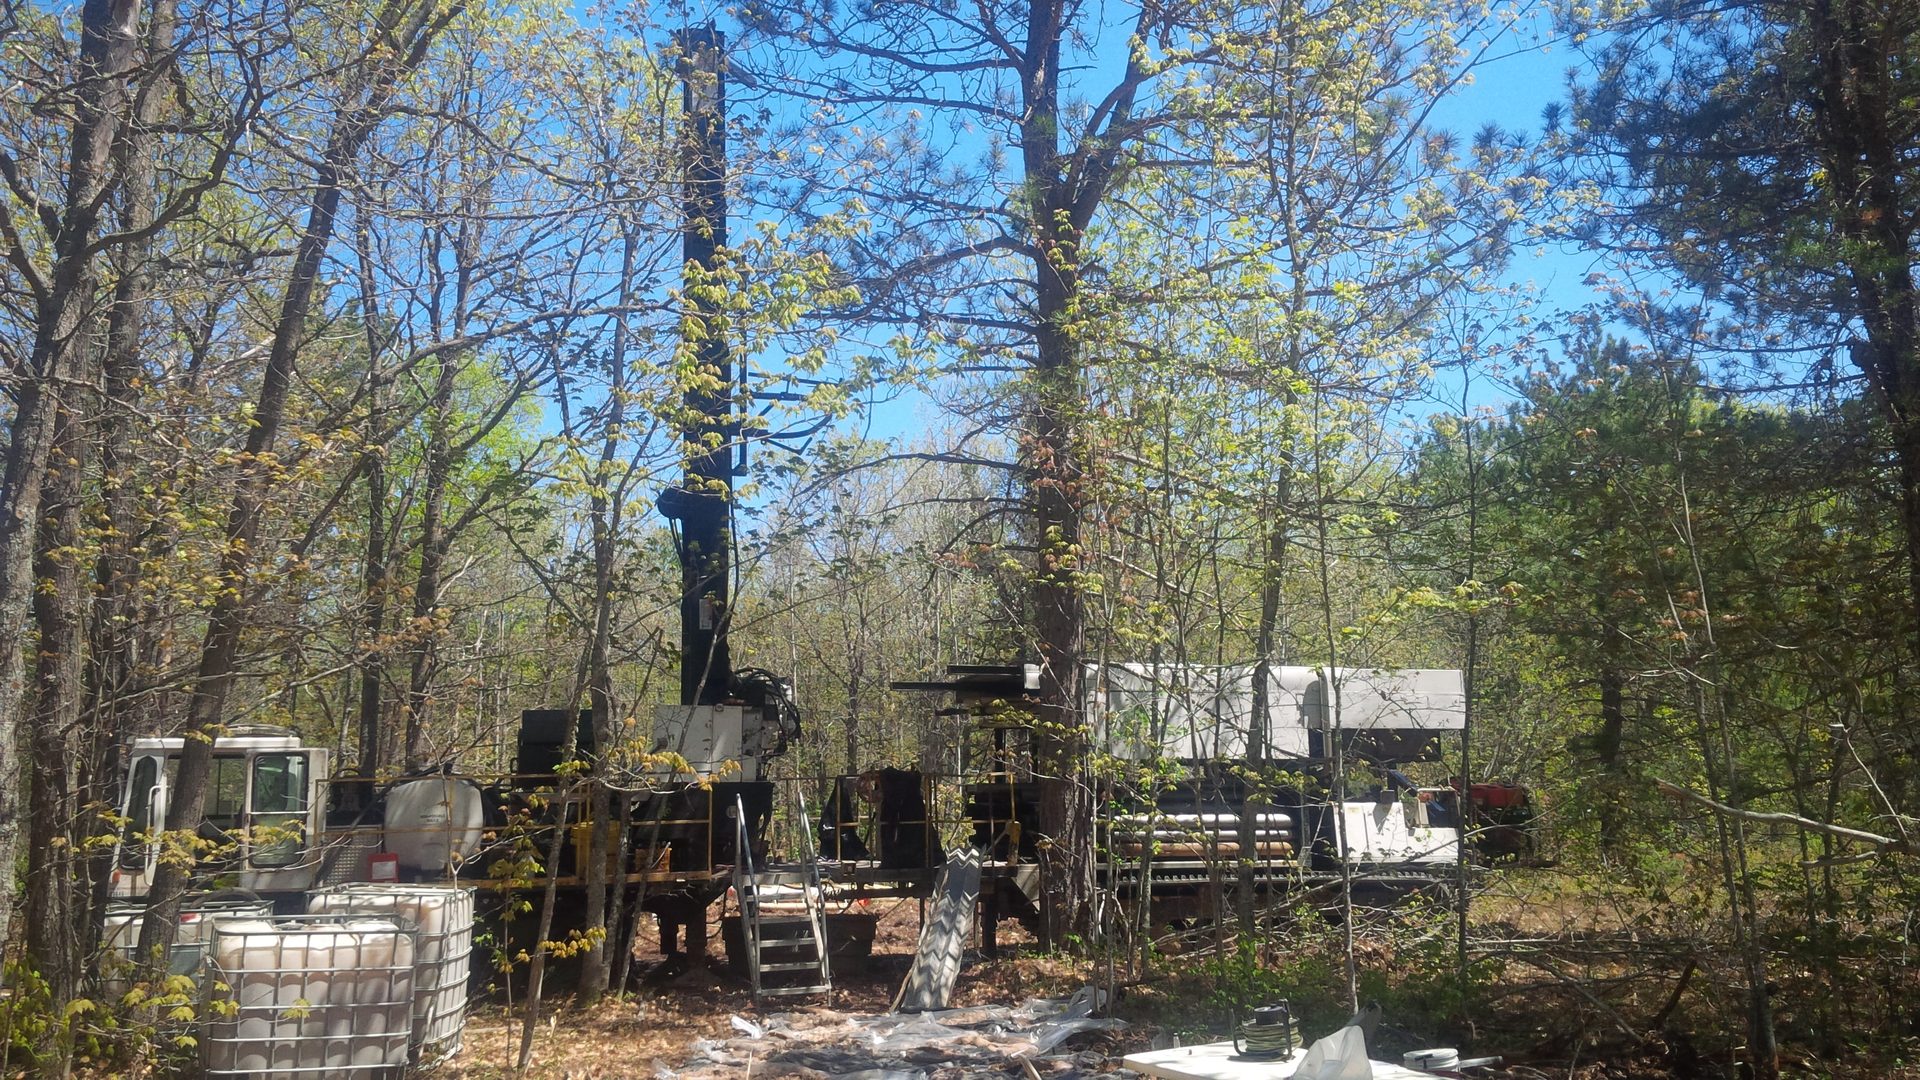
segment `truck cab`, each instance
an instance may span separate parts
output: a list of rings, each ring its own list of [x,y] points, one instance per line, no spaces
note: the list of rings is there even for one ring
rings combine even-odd
[[[303,746],[295,734],[279,727],[238,727],[216,743],[205,813],[196,834],[214,847],[203,859],[205,870],[230,885],[260,893],[299,893],[316,881],[324,807],[320,792],[328,777],[329,755],[325,749]],[[139,738],[131,745],[121,807],[125,827],[116,849],[111,895],[117,899],[143,898],[151,887],[160,851],[159,838],[172,800],[183,738]]]

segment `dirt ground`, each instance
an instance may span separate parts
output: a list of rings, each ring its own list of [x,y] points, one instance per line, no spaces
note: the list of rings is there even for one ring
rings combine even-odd
[[[756,1009],[746,982],[725,971],[723,947],[716,932],[709,946],[709,966],[654,986],[646,980],[659,956],[650,927],[644,928],[629,994],[583,1011],[563,1002],[544,1016],[535,1037],[529,1077],[573,1080],[651,1077],[686,1062],[696,1039],[719,1039],[731,1034],[731,1016],[758,1019],[779,1013],[877,1015],[888,1011],[910,965],[919,934],[919,902],[908,899],[871,901],[880,918],[872,958],[862,975],[836,974],[832,997],[773,999]],[[1085,982],[1080,966],[1058,958],[1020,952],[1025,937],[1013,923],[1001,927],[1002,957],[971,962],[963,970],[954,995],[954,1006],[1016,1004],[1028,998],[1068,996]],[[493,1003],[477,1006],[468,1021],[462,1053],[434,1075],[478,1079],[513,1075],[522,1022],[520,1010]],[[1072,1047],[1108,1055],[1116,1068],[1119,1057],[1147,1045],[1147,1035],[1123,1032],[1088,1036]]]
[[[1670,982],[1624,979],[1616,964],[1590,959],[1571,969],[1513,962],[1490,990],[1472,1030],[1416,1032],[1411,1045],[1463,1045],[1476,1054],[1502,1054],[1507,1064],[1491,1073],[1507,1080],[1676,1080],[1735,1077],[1741,1072],[1730,1038],[1696,1034],[1724,1026],[1728,977],[1707,965],[1686,989],[1691,1036],[1648,1024]],[[754,1021],[789,1013],[797,1026],[887,1012],[911,962],[920,924],[918,901],[873,901],[881,917],[872,959],[862,975],[837,974],[832,999],[774,999],[756,1010],[745,982],[727,973],[718,933],[710,944],[710,965],[658,985],[645,980],[657,956],[654,941],[643,939],[628,993],[584,1011],[562,1001],[539,1023],[528,1076],[543,1078],[654,1077],[685,1066],[698,1039],[728,1039],[735,1015]],[[1216,1038],[1195,1024],[1215,1022],[1200,1001],[1211,989],[1198,958],[1170,957],[1152,983],[1125,989],[1114,1011],[1132,1023],[1125,1031],[1082,1034],[1066,1046],[1091,1070],[1119,1068],[1121,1056],[1182,1036],[1187,1041]],[[1493,888],[1480,909],[1481,932],[1536,940],[1555,934],[1576,943],[1624,933],[1646,947],[1649,912],[1633,907],[1599,911],[1587,896],[1573,903],[1571,884],[1543,875]],[[970,953],[955,990],[954,1006],[1014,1005],[1035,997],[1066,997],[1093,979],[1088,964],[1032,951],[1016,925],[1001,926],[1002,954],[991,959]],[[468,1023],[464,1052],[435,1075],[480,1078],[513,1076],[520,1015],[492,1002],[477,1007]],[[1920,1080],[1915,1055],[1820,1059],[1789,1047],[1783,1055],[1784,1075],[1850,1080]],[[1644,1032],[1629,1040],[1607,1019],[1608,1010]],[[1396,960],[1385,954],[1363,956],[1363,968],[1392,969]],[[822,1076],[791,1068],[753,1075]],[[1010,1061],[1008,1076],[1026,1075]]]

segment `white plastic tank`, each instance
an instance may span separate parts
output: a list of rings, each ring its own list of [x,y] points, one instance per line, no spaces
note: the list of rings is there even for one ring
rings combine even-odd
[[[484,833],[484,796],[472,782],[446,776],[430,776],[399,782],[388,791],[385,802],[386,851],[397,856],[401,870],[429,877],[454,876],[461,864],[478,853]]]
[[[174,943],[171,949],[168,970],[170,974],[185,975],[198,980],[206,947],[211,939],[213,926],[220,920],[267,918],[272,915],[272,903],[255,898],[237,898],[225,900],[190,900],[182,905]],[[112,958],[102,968],[106,989],[117,995],[127,989],[127,977],[136,965],[137,943],[144,924],[145,909],[142,905],[110,908],[105,918],[103,930],[104,944]]]
[[[400,919],[416,928],[413,1016],[413,1042],[415,1063],[442,1060],[459,1050],[468,996],[474,920],[474,892],[468,888],[411,884],[358,884],[322,890],[309,895],[308,906],[311,913],[370,915]]]
[[[210,957],[212,1005],[207,1012],[206,1073],[213,1076],[298,1073],[341,1075],[400,1069],[407,1061],[413,1007],[414,935],[400,920],[334,916],[310,916],[279,920],[222,920],[215,925]]]

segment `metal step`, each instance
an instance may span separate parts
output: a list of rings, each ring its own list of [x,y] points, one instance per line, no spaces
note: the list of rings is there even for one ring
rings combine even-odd
[[[756,886],[779,885],[788,886],[805,886],[810,884],[811,880],[809,872],[801,867],[792,869],[773,869],[756,871],[751,875],[750,884]]]
[[[815,939],[810,927],[804,925],[794,927],[776,927],[771,929],[780,932],[768,933],[766,928],[758,935],[758,939],[771,945],[787,948],[791,948],[797,943],[812,943]]]
[[[779,959],[794,959],[803,953],[817,959],[817,951],[810,937],[765,940],[756,952],[764,958]],[[777,957],[767,957],[772,953],[784,954]]]
[[[773,916],[769,915],[759,917],[758,926],[762,931],[769,929],[796,929],[804,932],[810,936],[813,928],[811,920],[805,916]]]
[[[749,947],[748,963],[755,998],[831,993],[831,976],[819,910],[824,894],[817,864],[811,861],[811,849],[803,849],[804,862],[755,869],[748,858],[735,868],[734,889],[739,903],[746,941]],[[803,799],[796,808],[801,837],[812,838]],[[749,851],[744,808],[735,809],[741,824],[741,851]],[[806,985],[764,985],[763,976],[773,976],[775,980],[806,979]],[[767,912],[769,905],[783,909],[775,914]]]

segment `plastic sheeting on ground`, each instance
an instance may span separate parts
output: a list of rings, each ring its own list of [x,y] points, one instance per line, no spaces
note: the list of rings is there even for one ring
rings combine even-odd
[[[1127,1071],[1114,1071],[1102,1054],[1065,1052],[1062,1045],[1079,1033],[1124,1028],[1124,1020],[1093,1017],[1096,991],[1087,987],[1068,999],[1034,999],[1016,1007],[988,1006],[863,1017],[821,1012],[771,1015],[758,1022],[735,1016],[730,1023],[737,1036],[719,1041],[697,1040],[685,1066],[657,1069],[659,1080],[707,1080],[740,1075],[751,1063],[754,1077],[791,1077],[797,1080],[980,1080],[1026,1075],[1024,1060],[1050,1080],[1091,1080],[1132,1076]]]

